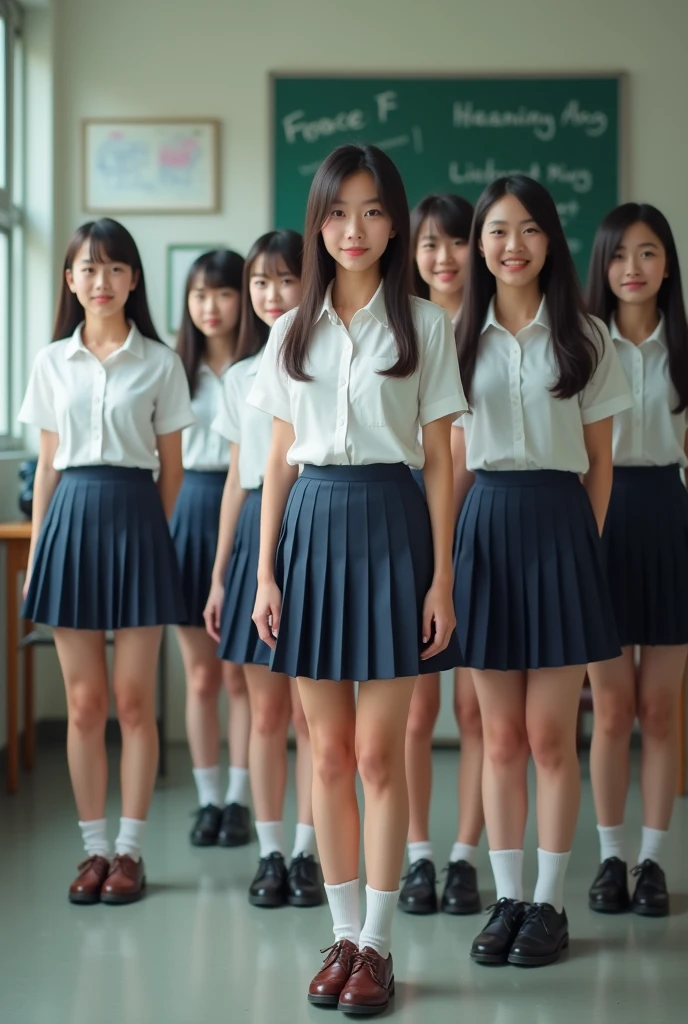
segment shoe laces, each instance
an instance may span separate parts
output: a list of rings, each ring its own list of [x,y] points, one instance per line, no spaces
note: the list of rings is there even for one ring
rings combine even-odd
[[[351,976],[366,968],[372,978],[380,987],[384,987],[384,982],[379,973],[381,958],[376,952],[366,947],[365,949],[356,951],[352,957]]]
[[[132,881],[137,881],[138,867],[139,863],[127,855],[116,854],[111,863],[109,875],[113,875],[118,870]]]
[[[468,870],[471,866],[465,861],[461,860],[453,862],[451,860],[442,871],[442,875],[447,875],[447,884],[457,884],[463,887],[469,887]]]
[[[322,969],[324,970],[332,966],[337,962],[341,960],[346,964],[346,960],[352,960],[354,953],[347,944],[347,940],[340,940],[330,946],[320,950],[321,954],[326,954]]]
[[[410,865],[407,874],[402,877],[403,882],[409,881],[414,882],[418,881],[421,877],[429,884],[433,884],[433,872],[434,866],[432,861],[423,858]]]
[[[486,907],[485,913],[491,915],[491,920],[499,916],[503,917],[509,929],[513,926],[516,915],[523,903],[519,901],[507,898],[503,898]]]
[[[77,871],[81,873],[94,866],[95,862],[99,860],[103,860],[108,861],[108,858],[98,854],[92,854],[85,858],[77,867]]]
[[[638,878],[638,885],[643,884],[650,884],[658,887],[662,885],[660,873],[661,869],[658,864],[650,859],[646,859],[641,863],[632,868],[630,874],[634,877]]]
[[[541,924],[547,934],[551,936],[547,923],[545,911],[546,904],[534,903],[529,906],[525,913],[524,925],[527,923],[532,924],[534,923]]]

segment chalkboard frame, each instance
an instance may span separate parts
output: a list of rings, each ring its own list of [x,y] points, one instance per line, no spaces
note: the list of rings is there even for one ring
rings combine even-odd
[[[527,80],[609,79],[618,82],[618,114],[616,143],[617,155],[617,195],[619,204],[628,201],[631,183],[630,172],[629,105],[628,101],[629,83],[629,72],[621,70],[597,70],[589,67],[582,71],[525,71],[520,70],[492,72],[486,71],[461,73],[436,71],[396,71],[385,68],[378,68],[373,72],[369,70],[360,70],[349,72],[326,69],[305,71],[290,69],[269,71],[269,144],[268,149],[270,173],[270,222],[274,230],[280,226],[275,223],[276,195],[276,89],[278,80],[293,79],[314,79],[325,78],[333,81],[387,78],[407,81],[420,80],[469,81],[496,81],[512,79]]]

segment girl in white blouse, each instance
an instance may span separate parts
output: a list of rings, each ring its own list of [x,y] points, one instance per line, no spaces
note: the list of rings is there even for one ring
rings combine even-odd
[[[669,913],[669,897],[661,861],[671,817],[677,775],[679,698],[688,649],[688,497],[680,474],[688,467],[687,446],[688,372],[688,333],[676,244],[666,218],[653,206],[627,203],[612,211],[601,224],[595,240],[588,284],[590,310],[610,325],[611,335],[631,387],[633,407],[615,416],[613,441],[614,481],[603,541],[622,654],[614,661],[589,665],[595,712],[591,757],[591,773],[601,847],[601,867],[590,891],[590,907],[609,914],[630,909],[641,915],[663,916]],[[642,732],[641,788],[643,800],[642,846],[633,872],[637,877],[633,898],[629,898],[623,819],[629,780],[629,744],[636,713]]]
[[[458,340],[459,359],[471,413],[462,419],[463,469],[456,479],[461,510],[454,560],[457,630],[466,664],[471,667],[480,705],[485,741],[483,788],[486,823],[498,901],[487,927],[475,940],[470,954],[479,962],[537,966],[554,962],[568,943],[568,925],[563,903],[564,880],[579,807],[580,781],[575,737],[579,702],[587,661],[614,658],[620,651],[601,555],[600,535],[610,494],[612,416],[631,405],[626,380],[605,326],[585,313],[570,252],[551,196],[539,183],[519,174],[489,185],[477,204],[471,238],[467,284]],[[531,907],[524,903],[522,872],[527,803],[527,764],[531,750],[536,766],[539,873]]]
[[[248,401],[274,416],[272,442],[265,475],[255,620],[261,637],[272,649],[271,669],[297,677],[311,736],[314,763],[313,806],[318,845],[334,927],[334,944],[309,990],[309,1000],[359,1014],[383,1011],[395,989],[390,943],[408,824],[408,801],[404,765],[404,739],[410,701],[417,673],[455,667],[460,662],[451,596],[452,482],[450,422],[465,409],[449,317],[433,304],[409,297],[409,217],[403,183],[392,161],[380,149],[350,145],[334,150],[315,174],[307,206],[304,257],[304,293],[299,309],[275,323]],[[359,813],[354,785],[357,766],[364,786],[367,914],[362,930],[359,915]],[[422,468],[425,457],[426,504],[407,467]]]
[[[140,257],[132,236],[118,223],[107,218],[81,226],[68,246],[53,343],[37,354],[19,419],[41,430],[33,508],[33,526],[23,617],[52,626],[66,690],[68,711],[68,762],[87,856],[68,894],[73,903],[128,903],[139,899],[146,884],[140,848],[157,769],[158,737],[155,715],[156,669],[163,625],[182,621],[185,613],[179,570],[166,520],[171,514],[182,478],[181,431],[193,422],[188,386],[180,358],[159,340],[149,314]],[[114,631],[113,689],[122,736],[122,815],[112,863],[105,818],[107,762],[104,734],[110,700],[105,653],[105,631]]]
[[[213,424],[218,437],[230,442],[231,462],[224,492],[217,550],[205,615],[208,633],[219,645],[219,657],[244,666],[251,704],[250,760],[252,789],[260,851],[259,867],[249,889],[249,901],[256,906],[273,908],[286,904],[303,907],[318,905],[325,900],[316,860],[315,835],[312,818],[312,766],[308,730],[295,681],[268,670],[270,649],[261,641],[251,617],[256,595],[260,517],[262,486],[272,433],[272,418],[246,401],[260,364],[269,329],[280,316],[297,305],[301,297],[302,237],[293,231],[272,231],[260,237],[251,249],[244,268],[242,321],[236,362],[225,378],[225,400]],[[287,736],[292,719],[297,745],[296,771],[297,817],[296,837],[289,869],[285,862],[283,813],[287,774]]]
[[[250,713],[246,685],[241,667],[218,659],[216,647],[206,632],[203,618],[217,545],[221,501],[229,461],[227,447],[211,426],[223,402],[223,381],[235,356],[240,324],[243,258],[233,251],[222,250],[205,253],[194,261],[187,276],[182,321],[176,348],[186,369],[196,422],[182,433],[184,478],[170,526],[181,570],[186,608],[186,622],[176,630],[186,674],[186,725],[198,798],[198,809],[190,837],[195,846],[239,846],[250,842],[248,747]],[[230,766],[226,793],[220,779],[218,701],[223,685],[228,694],[230,706],[228,742]]]
[[[400,908],[412,914],[434,913],[438,908],[434,855],[429,836],[429,816],[432,785],[432,737],[440,706],[440,679],[438,673],[418,676],[411,703],[406,738],[406,769],[409,791],[410,817],[408,851],[409,869],[400,896]],[[458,781],[459,803],[458,836],[451,849],[440,906],[443,912],[454,914],[478,913],[481,907],[475,868],[479,842],[484,823],[482,804],[482,769],[483,747],[480,712],[470,670],[456,669],[454,681],[454,710],[461,737],[461,752]],[[473,206],[458,194],[428,195],[413,210],[411,216],[411,252],[413,260],[415,294],[443,306],[457,330],[463,300]],[[415,481],[423,488],[422,470],[413,470]]]

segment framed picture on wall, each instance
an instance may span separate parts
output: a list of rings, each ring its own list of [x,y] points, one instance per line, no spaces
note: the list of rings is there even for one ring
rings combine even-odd
[[[225,248],[222,244],[175,244],[167,246],[167,260],[166,279],[167,283],[166,304],[166,324],[168,333],[176,336],[181,324],[184,306],[186,277],[193,262],[204,253],[214,250]]]
[[[220,178],[219,121],[210,119],[89,119],[82,122],[82,204],[85,211],[96,214],[149,213],[171,214],[216,212],[220,206],[219,184]]]

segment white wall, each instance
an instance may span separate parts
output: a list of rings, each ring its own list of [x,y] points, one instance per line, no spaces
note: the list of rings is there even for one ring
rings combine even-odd
[[[259,233],[269,228],[269,71],[443,72],[447,73],[620,71],[629,72],[627,197],[660,203],[675,228],[680,248],[688,255],[688,207],[685,184],[688,152],[685,112],[688,78],[685,47],[688,36],[688,4],[680,0],[579,0],[573,5],[544,0],[484,0],[470,5],[452,0],[347,0],[303,0],[230,3],[222,0],[55,0],[55,246],[59,254],[71,230],[85,217],[80,201],[80,119],[93,116],[214,116],[223,123],[223,211],[216,216],[123,217],[141,246],[156,322],[164,324],[165,249],[168,243],[218,241],[245,251]],[[182,680],[174,657],[172,725],[174,734],[183,734]],[[447,705],[440,726],[441,734],[454,734]],[[31,343],[38,345],[45,340],[36,333]]]

